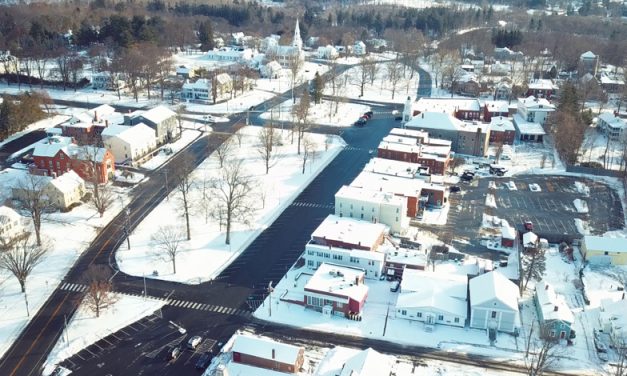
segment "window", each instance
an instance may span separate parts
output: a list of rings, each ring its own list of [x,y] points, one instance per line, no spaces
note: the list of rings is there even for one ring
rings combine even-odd
[[[443,321],[444,319],[443,315],[438,315],[438,321]]]
[[[330,258],[330,254],[328,253],[324,253],[324,258]]]
[[[314,265],[314,261],[312,260],[308,260],[307,264],[309,268],[310,267],[313,267]]]
[[[455,317],[454,320],[455,323],[459,323],[459,318],[457,317]]]
[[[421,312],[417,312],[416,316],[417,318],[421,318],[422,317],[422,313]]]
[[[609,253],[610,252],[606,251],[605,250],[604,255],[608,256],[606,255],[609,255]]]
[[[313,256],[314,255],[314,251],[309,250],[307,253],[309,255]]]
[[[492,311],[491,314],[491,318],[494,319],[496,318],[497,314],[497,312],[496,311]]]
[[[407,311],[405,310],[401,310],[401,315],[406,316],[407,315]]]

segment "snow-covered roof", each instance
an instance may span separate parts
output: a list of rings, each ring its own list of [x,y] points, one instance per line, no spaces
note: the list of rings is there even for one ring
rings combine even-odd
[[[544,280],[541,280],[536,286],[536,297],[539,305],[539,309],[542,313],[544,321],[557,320],[563,321],[571,324],[574,323],[574,316],[567,304],[564,296],[556,294],[554,287]]]
[[[425,112],[445,112],[453,115],[457,110],[468,111],[481,111],[481,106],[478,99],[459,98],[428,98],[424,97],[413,103],[412,108],[414,111]],[[467,75],[474,75],[466,72]]]
[[[626,127],[627,127],[627,121],[609,112],[604,112],[598,116],[599,120],[601,120],[607,126],[614,129],[622,129]]]
[[[624,80],[620,78],[615,76],[611,77],[605,74],[603,74],[600,79],[601,84],[609,84],[624,85]]]
[[[533,122],[530,122],[525,119],[519,114],[514,114],[514,123],[520,134],[529,135],[545,135],[546,133],[543,128],[541,124]]]
[[[429,139],[429,135],[428,132],[413,129],[399,128],[394,128],[390,130],[389,135],[392,135],[412,138],[417,139],[422,139],[424,143],[428,143]]]
[[[164,106],[157,106],[147,111],[143,112],[142,117],[156,124],[158,124],[172,117],[176,117],[176,113]]]
[[[274,360],[281,363],[288,364],[295,364],[303,348],[284,343],[273,341],[267,338],[258,337],[240,334],[235,337],[231,351],[243,354],[254,356],[263,359]]]
[[[363,171],[367,171],[379,174],[396,176],[408,178],[414,178],[419,173],[421,164],[408,162],[375,157],[369,160],[369,161],[363,169]]]
[[[398,152],[411,153],[419,154],[421,147],[415,144],[410,144],[399,142],[395,142],[400,139],[392,140],[390,137],[388,140],[384,140],[379,143],[378,149],[398,151]],[[391,136],[386,136],[389,137]]]
[[[114,136],[130,144],[143,143],[149,142],[156,139],[156,131],[143,123],[139,123],[133,126],[108,126],[102,133],[103,138]]]
[[[3,205],[1,206],[0,207],[0,225],[4,225],[12,222],[19,221],[21,220],[21,216],[14,210],[13,209]]]
[[[516,231],[513,227],[507,226],[502,226],[501,229],[501,234],[502,238],[509,239],[516,239]]]
[[[599,316],[601,323],[610,324],[615,335],[620,338],[625,336],[627,333],[627,315],[624,313],[627,312],[627,300],[623,299],[617,301],[613,301],[609,299],[603,299],[601,302],[601,311]]]
[[[86,111],[86,112],[95,122],[96,118],[100,119],[116,112],[114,108],[107,104],[103,104],[97,107]]]
[[[522,108],[529,110],[540,111],[551,112],[555,110],[555,106],[550,103],[547,99],[543,98],[537,98],[533,96],[530,96],[526,98],[518,98],[518,107],[519,111]]]
[[[558,87],[554,84],[552,80],[548,79],[538,79],[533,81],[528,84],[528,88],[532,90],[556,90]]]
[[[347,303],[349,298],[358,301],[362,301],[368,292],[368,287],[362,282],[357,281],[362,281],[365,274],[363,269],[356,268],[327,263],[323,263],[309,280],[305,286],[305,290],[310,292],[322,294],[330,293],[337,297],[345,297]]]
[[[428,272],[410,269],[405,269],[403,273],[403,277],[401,285],[401,293],[397,299],[396,308],[429,308],[444,312],[450,313],[456,316],[463,317],[467,317],[467,277],[463,275],[446,272]]]
[[[362,171],[349,185],[353,187],[358,187],[373,191],[377,191],[410,197],[420,197],[422,189],[425,181],[418,179],[396,176],[384,175],[367,171]]]
[[[385,203],[393,205],[403,206],[405,198],[393,195],[393,194],[376,191],[345,185],[340,188],[336,194],[336,198],[344,198],[367,202],[382,204]]]
[[[231,83],[232,81],[231,77],[226,73],[219,73],[215,78],[215,79],[218,84],[222,84],[222,85]]]
[[[587,51],[580,55],[580,58],[583,59],[595,59],[596,57],[596,56],[593,52],[589,51]]]
[[[84,180],[77,174],[72,170],[67,172],[56,178],[51,180],[50,183],[53,186],[58,190],[63,193],[70,193],[75,191],[80,186],[84,185]]]
[[[36,144],[33,152],[33,156],[48,157],[53,157],[61,150],[65,150],[70,144],[71,146],[73,142],[71,137],[57,136],[53,136],[42,140]],[[64,151],[69,155],[70,154],[68,151]]]
[[[394,358],[390,356],[379,353],[371,348],[359,352],[348,359],[343,366],[339,376],[379,376],[389,374],[394,364]]]
[[[472,307],[495,300],[499,301],[513,310],[518,311],[518,304],[519,290],[517,286],[498,271],[493,271],[478,276],[471,279],[469,283],[470,289],[470,300]]]
[[[484,106],[487,108],[488,112],[489,112],[496,113],[494,112],[503,113],[508,113],[509,111],[509,103],[506,101],[487,101],[489,102],[485,102]]]
[[[406,265],[411,265],[419,267],[425,267],[427,264],[428,258],[427,254],[423,251],[411,249],[402,248],[398,248],[389,246],[382,250],[386,253],[386,263],[396,263]]]
[[[382,264],[385,260],[385,254],[381,252],[377,251],[364,250],[356,249],[348,249],[335,247],[331,247],[327,245],[316,244],[309,242],[305,247],[306,252],[310,250],[317,252],[329,251],[333,251],[337,253],[342,253],[350,257],[353,257],[365,260],[369,260],[378,262]]]
[[[511,120],[505,117],[499,116],[491,118],[490,127],[491,131],[515,131],[515,129],[514,125]]]
[[[410,119],[405,125],[406,127],[412,129],[437,129],[453,131],[459,128],[461,121],[448,113],[442,112],[423,112]]]
[[[339,241],[351,244],[358,244],[370,248],[377,246],[382,234],[388,231],[387,225],[379,223],[372,223],[351,218],[341,217],[332,214],[327,216],[311,235],[312,239],[317,238]]]
[[[281,65],[275,60],[271,60],[273,61],[268,62],[265,66],[267,70],[278,71],[282,69]]]
[[[596,236],[588,235],[584,237],[584,242],[587,250],[597,250],[615,253],[623,253],[627,252],[627,238],[617,238],[601,236]]]
[[[183,90],[202,89],[208,90],[212,86],[211,81],[211,80],[203,78],[201,78],[193,82],[191,82],[188,80],[183,84],[182,88]]]
[[[522,237],[524,247],[525,246],[535,246],[538,242],[538,236],[534,233],[530,231],[525,233],[524,233]]]

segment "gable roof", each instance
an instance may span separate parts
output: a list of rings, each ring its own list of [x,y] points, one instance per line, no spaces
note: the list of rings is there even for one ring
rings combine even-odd
[[[587,51],[580,55],[580,58],[585,59],[592,59],[596,58],[596,56],[593,52],[589,51]]]
[[[1,206],[0,207],[0,225],[4,225],[10,223],[10,222],[19,221],[21,220],[21,216],[14,210],[13,209],[3,205]]]
[[[608,127],[616,129],[624,128],[627,126],[627,122],[623,119],[609,112],[604,112],[597,117],[604,122]]]
[[[563,295],[558,295],[551,284],[542,279],[536,286],[536,296],[539,307],[538,308],[541,312],[544,321],[555,320],[563,321],[571,324],[574,323],[574,316],[567,304]]]
[[[274,350],[274,360],[287,364],[295,364],[301,350],[301,348],[296,346],[274,341],[266,338],[258,337],[247,335],[237,335],[234,340],[232,348],[232,352],[236,352],[253,356],[264,359],[273,359],[272,355]]]
[[[77,174],[72,170],[67,172],[56,178],[51,180],[49,184],[55,188],[62,193],[66,193],[75,191],[79,186],[84,185],[84,180]]]
[[[518,311],[518,304],[519,290],[517,286],[498,271],[493,271],[478,276],[471,279],[469,283],[470,287],[470,298],[471,306],[477,306],[495,300],[499,301],[513,310]]]
[[[392,357],[380,353],[370,348],[363,350],[349,358],[344,365],[339,376],[382,376],[389,375],[393,365],[393,361]]]
[[[155,130],[143,123],[139,123],[133,126],[109,126],[102,132],[102,136],[116,137],[130,144],[143,143],[157,139]]]
[[[467,313],[467,277],[463,275],[455,274],[418,271],[420,270],[405,269],[403,273],[403,278],[401,284],[401,293],[397,300],[396,307],[419,308],[426,307],[449,313],[461,317],[466,317]]]
[[[48,157],[54,157],[60,150],[64,150],[65,153],[69,155],[70,153],[66,150],[67,146],[72,144],[72,137],[54,136],[42,140],[36,144],[33,152],[33,156]]]
[[[164,106],[158,106],[144,112],[141,116],[146,119],[156,124],[158,124],[172,117],[176,117],[176,113]]]

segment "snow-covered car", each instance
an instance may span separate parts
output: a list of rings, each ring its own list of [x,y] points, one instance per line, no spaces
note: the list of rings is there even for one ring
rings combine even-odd
[[[398,291],[400,287],[400,282],[398,281],[393,281],[390,285],[390,291],[393,292],[398,292]]]
[[[537,184],[536,183],[532,183],[528,185],[530,186],[529,187],[530,191],[535,192],[539,192],[541,191],[541,187]]]
[[[517,190],[516,184],[512,181],[510,181],[506,183],[505,184],[509,190]]]
[[[202,337],[198,336],[194,336],[190,338],[187,345],[189,349],[194,349],[199,345],[202,340]]]

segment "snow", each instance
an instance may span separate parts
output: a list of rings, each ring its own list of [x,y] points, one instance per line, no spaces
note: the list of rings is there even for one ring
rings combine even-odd
[[[23,130],[12,135],[1,142],[0,143],[0,148],[6,144],[34,130],[41,129],[45,129],[54,127],[68,120],[71,117],[64,115],[53,115],[53,116],[46,118],[31,124]]]
[[[588,235],[590,234],[590,230],[587,222],[579,218],[575,218],[574,221],[575,221],[575,225],[577,229],[578,232],[583,235]]]
[[[424,224],[441,225],[446,225],[448,217],[448,213],[450,209],[450,204],[446,203],[442,208],[433,208],[427,207],[423,212],[422,218],[419,222]]]
[[[150,315],[164,305],[166,301],[119,294],[117,294],[115,303],[100,312],[100,317],[95,317],[95,313],[83,302],[79,307],[47,358],[45,365],[44,375],[51,373],[55,365],[77,353],[94,343],[146,316]]]
[[[588,213],[589,211],[588,206],[586,201],[581,199],[575,199],[573,202],[574,205],[578,213]]]
[[[184,222],[180,215],[178,196],[176,192],[171,193],[168,200],[163,201],[142,221],[131,235],[132,250],[121,247],[116,254],[118,266],[127,274],[192,284],[196,284],[212,279],[238,256],[292,201],[307,185],[343,148],[344,143],[339,137],[316,134],[307,134],[316,144],[316,159],[309,161],[304,175],[302,171],[302,157],[296,154],[296,145],[290,144],[289,131],[281,131],[284,146],[278,147],[278,153],[281,157],[277,165],[271,168],[268,175],[264,174],[265,167],[256,149],[258,133],[262,128],[258,127],[246,127],[241,130],[242,134],[242,146],[238,148],[237,139],[233,138],[235,158],[248,161],[244,164],[246,170],[254,180],[258,197],[255,201],[257,205],[248,225],[234,224],[231,233],[231,245],[225,245],[225,234],[214,220],[209,220],[201,210],[195,210],[191,215],[191,240],[183,242],[183,250],[176,257],[177,273],[172,273],[171,262],[160,257],[155,252],[151,244],[151,236],[159,226],[170,224],[183,226]],[[219,161],[214,153],[194,171],[199,179],[216,177],[219,172]],[[192,198],[201,192],[199,188],[192,191]],[[172,218],[167,223],[163,218]],[[324,149],[327,141],[328,150]]]
[[[178,140],[172,143],[167,144],[161,147],[159,151],[155,153],[153,157],[141,166],[143,168],[149,170],[153,170],[158,168],[165,163],[177,153],[201,136],[201,132],[194,130],[185,129]],[[165,149],[169,150],[166,153]]]
[[[586,196],[589,196],[590,194],[590,190],[588,186],[584,183],[580,181],[577,181],[573,184],[575,184],[575,188],[577,191],[577,192]]]
[[[27,296],[30,312],[30,317],[26,315],[25,296],[21,291],[17,279],[5,271],[0,271],[0,282],[2,286],[2,294],[0,300],[0,357],[5,353],[30,320],[43,305],[50,295],[63,279],[70,268],[102,227],[108,223],[121,210],[121,200],[115,200],[102,218],[89,205],[83,204],[66,213],[55,212],[44,216],[42,226],[42,238],[46,239],[53,245],[40,264],[35,267],[31,275],[27,280]],[[0,172],[0,196],[3,200],[11,197],[11,187],[25,175],[26,171],[9,168]],[[127,189],[113,187],[114,195],[124,196],[128,193]],[[30,220],[27,229],[32,230]]]
[[[542,189],[541,188],[539,184],[535,183],[530,183],[529,186],[530,191],[535,192],[541,192]]]
[[[237,335],[234,340],[231,351],[264,359],[273,359],[279,362],[289,364],[294,364],[298,357],[300,351],[299,347],[287,344],[280,343],[263,338],[244,335]]]
[[[363,114],[371,109],[370,106],[352,103],[339,103],[336,111],[334,102],[322,100],[318,105],[312,102],[309,111],[308,121],[313,124],[326,125],[340,127],[347,127],[352,126],[354,122],[358,120]],[[261,114],[260,118],[267,120],[284,121],[295,122],[294,116],[292,115],[293,101],[288,99],[272,109],[272,111],[267,111]]]

